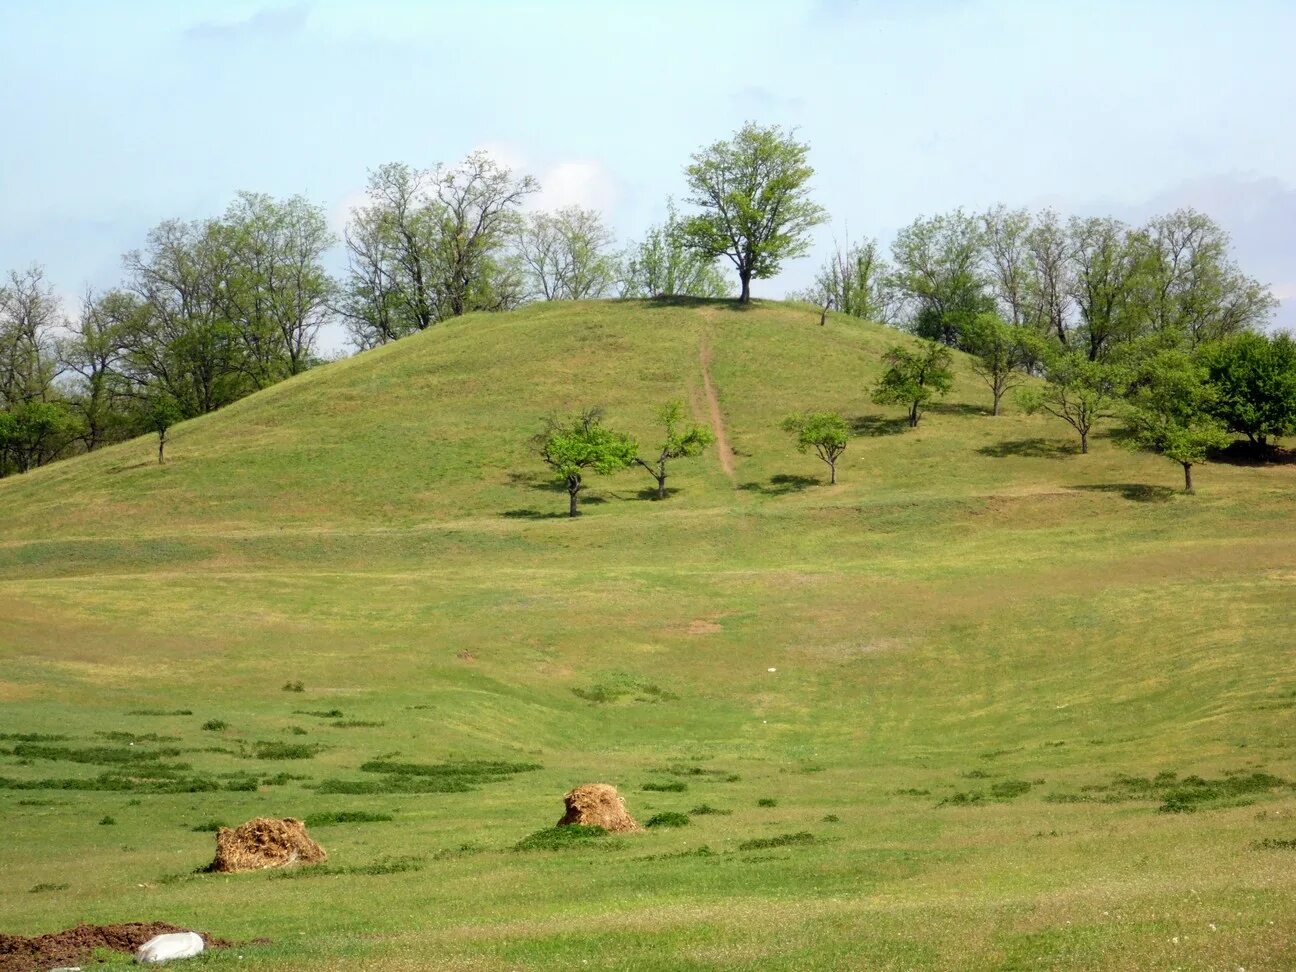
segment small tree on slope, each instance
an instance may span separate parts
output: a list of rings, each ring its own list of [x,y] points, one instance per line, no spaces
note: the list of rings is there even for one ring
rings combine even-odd
[[[659,501],[666,498],[667,462],[674,459],[698,456],[713,440],[713,434],[704,426],[694,423],[684,424],[684,409],[682,403],[673,400],[660,409],[658,416],[664,428],[663,442],[656,457],[648,461],[636,455],[634,462],[643,467],[657,483],[656,497]]]
[[[1181,464],[1184,473],[1185,493],[1193,493],[1192,466],[1206,461],[1208,450],[1228,445],[1230,436],[1222,422],[1210,413],[1213,397],[1205,368],[1182,351],[1172,350],[1158,353],[1143,363],[1136,375],[1123,417],[1125,430],[1132,444]]]
[[[792,416],[785,420],[783,428],[797,436],[798,449],[803,452],[813,451],[830,468],[830,484],[836,484],[836,462],[848,445],[849,431],[846,421],[838,413],[811,413]]]
[[[149,429],[158,434],[158,463],[162,464],[165,460],[164,452],[170,428],[183,419],[179,404],[167,393],[159,393],[150,398],[146,406],[145,419]]]
[[[569,517],[579,516],[578,495],[584,487],[583,476],[587,470],[606,475],[628,467],[636,460],[637,444],[632,437],[605,428],[602,424],[602,410],[591,408],[564,422],[551,418],[538,439],[541,457],[567,489],[569,496]]]
[[[874,403],[903,405],[909,409],[909,427],[917,427],[924,408],[936,397],[946,395],[953,384],[952,355],[949,349],[933,341],[922,341],[918,349],[912,351],[902,345],[894,346],[885,353],[884,360],[889,366],[876,386],[873,396]]]
[[[973,356],[972,369],[991,389],[993,401],[992,416],[1000,415],[1002,397],[1008,390],[1021,384],[1025,378],[1024,368],[1033,360],[1031,334],[1026,328],[1011,325],[996,313],[981,313],[962,328],[962,339]]]
[[[1046,367],[1047,382],[1044,386],[1022,389],[1018,396],[1019,405],[1029,414],[1044,411],[1068,423],[1080,436],[1082,454],[1087,454],[1089,434],[1097,421],[1115,416],[1123,377],[1115,367],[1089,359],[1079,351],[1057,353]]]

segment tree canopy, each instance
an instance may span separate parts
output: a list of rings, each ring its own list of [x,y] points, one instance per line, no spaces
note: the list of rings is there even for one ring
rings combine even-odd
[[[846,421],[840,414],[832,412],[815,412],[790,416],[783,424],[784,429],[794,434],[800,452],[813,452],[830,468],[830,484],[837,484],[837,461],[848,445],[850,431]]]
[[[606,428],[603,424],[603,411],[598,408],[590,408],[569,419],[550,418],[538,439],[540,457],[550,468],[553,474],[565,487],[569,495],[569,517],[579,516],[578,497],[584,486],[584,476],[587,471],[605,475],[624,469],[637,459],[638,445],[632,437]]]
[[[725,256],[732,262],[740,280],[740,303],[750,301],[750,280],[769,278],[778,272],[783,261],[806,254],[810,245],[808,231],[826,219],[826,212],[809,198],[809,181],[814,171],[807,161],[809,146],[796,140],[793,133],[748,122],[730,140],[718,142],[694,154],[686,172],[690,193],[689,202],[702,210],[685,221],[684,236],[689,246],[707,259]]]
[[[910,427],[916,428],[926,407],[935,399],[948,393],[953,384],[952,355],[949,349],[934,341],[922,341],[915,350],[903,345],[894,345],[882,356],[888,367],[875,387],[872,398],[876,404],[904,405],[907,409]]]

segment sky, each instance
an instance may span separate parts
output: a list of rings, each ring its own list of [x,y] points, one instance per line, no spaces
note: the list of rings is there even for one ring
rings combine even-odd
[[[1296,329],[1296,79],[1291,70],[1296,4],[1288,0],[1053,2],[1049,0],[665,0],[414,2],[143,0],[0,0],[0,273],[38,263],[64,298],[112,286],[121,276],[121,257],[163,219],[217,216],[239,190],[305,195],[325,208],[336,231],[363,193],[368,170],[392,160],[427,168],[482,148],[540,180],[539,208],[576,204],[600,208],[624,245],[663,216],[667,196],[685,197],[683,168],[692,153],[752,120],[794,128],[811,149],[814,196],[831,214],[810,255],[753,287],[755,296],[776,297],[806,284],[834,242],[874,237],[884,243],[918,215],[1001,203],[1137,221],[1187,205],[1208,213],[1232,234],[1237,261],[1284,301],[1274,323]],[[342,346],[337,330],[324,336],[326,348]]]

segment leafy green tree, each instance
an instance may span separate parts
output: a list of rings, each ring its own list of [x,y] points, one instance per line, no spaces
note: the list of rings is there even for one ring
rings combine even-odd
[[[220,308],[242,342],[245,359],[243,368],[259,389],[306,370],[313,364],[313,350],[320,328],[330,319],[335,299],[335,286],[322,261],[337,241],[329,229],[324,209],[299,196],[280,201],[261,193],[241,192],[216,225],[227,254],[226,272],[217,291]]]
[[[69,331],[58,343],[59,363],[69,387],[69,404],[79,415],[83,432],[82,442],[87,452],[123,437],[129,416],[128,403],[132,389],[120,368],[123,353],[122,314],[129,314],[134,305],[130,297],[116,290],[100,296],[86,294],[78,318],[70,324]]]
[[[663,224],[652,226],[642,241],[630,248],[623,256],[621,266],[621,296],[627,298],[650,298],[683,296],[703,298],[722,298],[731,295],[730,286],[714,257],[706,256],[688,247],[684,232],[684,223],[678,216],[673,201],[668,199],[666,220]]]
[[[34,265],[26,270],[11,272],[6,280],[0,280],[0,408],[8,408],[33,400],[44,400],[51,397],[56,368],[52,336],[59,322],[59,308],[53,289],[46,281],[43,268]]]
[[[158,435],[158,463],[163,464],[165,460],[164,452],[170,429],[184,418],[183,412],[179,404],[169,395],[164,392],[157,392],[146,401],[143,418],[149,429]]]
[[[18,404],[0,414],[0,475],[14,469],[24,473],[55,458],[77,434],[76,419],[62,403],[33,400]]]
[[[994,310],[994,299],[988,288],[989,281],[982,270],[985,236],[979,220],[959,210],[949,214],[917,219],[898,233],[892,247],[894,270],[891,278],[892,284],[914,310],[910,327],[918,336],[954,347],[961,347],[961,328],[979,314]]]
[[[123,365],[135,386],[164,388],[191,415],[209,413],[255,390],[239,330],[231,323],[221,290],[231,275],[231,254],[217,221],[185,222],[170,219],[151,230],[144,250],[128,253],[125,258],[127,273],[126,290],[135,298],[118,309],[125,316],[120,338],[125,351]]]
[[[952,353],[948,348],[934,341],[924,340],[915,351],[903,345],[895,345],[884,354],[883,361],[889,365],[875,388],[872,399],[877,404],[903,405],[908,409],[910,427],[918,427],[923,411],[931,401],[948,393],[953,384]]]
[[[1182,350],[1167,350],[1155,354],[1142,363],[1136,372],[1124,414],[1124,424],[1129,440],[1140,448],[1161,455],[1182,465],[1186,493],[1193,493],[1192,466],[1206,461],[1209,449],[1224,447],[1231,439],[1223,423],[1211,413],[1212,395],[1206,368]]]
[[[1070,254],[1074,269],[1072,277],[1072,296],[1081,318],[1077,337],[1087,346],[1087,357],[1092,361],[1107,358],[1115,347],[1139,336],[1145,323],[1144,309],[1138,298],[1138,287],[1146,271],[1147,250],[1124,224],[1113,218],[1095,218],[1086,219],[1073,218],[1068,225]]]
[[[786,419],[783,424],[784,430],[795,434],[799,450],[804,453],[812,451],[830,468],[830,484],[836,484],[836,462],[845,450],[849,440],[849,428],[844,418],[837,413],[821,412],[795,415]]]
[[[1205,347],[1203,354],[1213,392],[1211,411],[1231,431],[1245,435],[1253,445],[1266,446],[1270,439],[1296,432],[1296,341],[1288,334],[1267,335],[1242,333]]]
[[[654,459],[646,460],[636,455],[634,462],[644,468],[657,483],[656,499],[666,499],[667,464],[670,460],[698,456],[714,439],[712,432],[703,425],[686,422],[683,404],[678,401],[670,401],[657,412],[664,431],[662,443]]]
[[[578,495],[584,487],[583,477],[588,470],[604,475],[626,468],[636,461],[639,446],[632,437],[606,428],[602,423],[602,410],[592,407],[565,421],[551,417],[538,439],[540,455],[569,493],[569,517],[579,516]]]
[[[615,258],[611,251],[612,235],[596,210],[570,206],[551,213],[541,212],[532,214],[521,223],[517,239],[517,246],[531,294],[546,300],[583,300],[604,296],[615,281],[618,270]]]
[[[985,382],[992,392],[993,400],[992,415],[999,416],[1002,397],[1008,390],[1021,384],[1026,376],[1023,369],[1037,357],[1038,344],[1033,333],[1027,328],[1010,324],[996,313],[984,313],[971,320],[963,329],[963,341],[973,357],[972,370]]]
[[[1019,404],[1029,415],[1042,411],[1061,419],[1071,426],[1080,436],[1082,454],[1087,454],[1089,434],[1098,421],[1114,417],[1124,386],[1124,376],[1115,365],[1090,360],[1085,353],[1079,351],[1053,352],[1046,364],[1046,383],[1041,387],[1022,388],[1018,395]]]
[[[684,231],[689,246],[707,259],[725,256],[734,264],[741,286],[739,302],[749,302],[751,279],[765,279],[776,274],[784,260],[805,255],[810,244],[808,231],[826,219],[825,211],[810,200],[808,183],[815,170],[807,163],[808,145],[796,141],[792,132],[748,122],[728,141],[720,141],[694,154],[685,174],[691,191],[690,202],[703,210],[686,221]]]
[[[1033,272],[1033,258],[1029,240],[1034,221],[1026,209],[1010,210],[1001,204],[990,209],[981,217],[983,248],[989,271],[990,283],[1004,315],[1011,325],[1017,326],[1026,322],[1030,300],[1030,284]]]
[[[894,323],[895,302],[889,283],[889,267],[879,252],[876,241],[868,240],[863,243],[835,249],[817,274],[813,285],[804,291],[789,294],[790,299],[801,300],[823,308],[822,325],[828,310],[879,323]]]
[[[340,306],[356,346],[373,347],[470,311],[510,309],[526,298],[522,274],[508,248],[522,226],[521,204],[540,187],[531,176],[517,176],[482,152],[474,152],[458,165],[423,171],[402,163],[387,163],[370,173],[367,204],[354,212],[344,235],[348,259],[348,273]]]
[[[1154,333],[1171,333],[1191,347],[1264,325],[1277,302],[1267,287],[1240,272],[1229,256],[1229,235],[1206,215],[1187,208],[1154,218],[1130,238],[1139,255],[1139,276],[1134,282],[1134,300],[1142,317],[1142,327]]]

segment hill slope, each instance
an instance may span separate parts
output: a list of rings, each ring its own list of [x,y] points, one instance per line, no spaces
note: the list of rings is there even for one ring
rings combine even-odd
[[[993,968],[1033,965],[1278,968],[1296,938],[1290,859],[1293,763],[1292,586],[1296,576],[1292,467],[1208,466],[1194,498],[1175,494],[1176,468],[1098,440],[1091,455],[1076,455],[1064,425],[1016,414],[988,417],[988,394],[962,362],[954,393],[915,430],[867,400],[895,331],[784,305],[589,303],[469,318],[297,378],[177,429],[162,468],[143,439],[0,483],[0,732],[69,739],[0,742],[0,802],[16,836],[0,857],[12,887],[67,882],[64,892],[10,896],[0,906],[3,931],[41,931],[74,921],[164,917],[235,938],[269,934],[276,942],[248,956],[268,968],[308,968],[360,959],[367,968],[569,968],[595,958],[606,968]],[[669,501],[651,502],[641,470],[593,482],[584,517],[572,522],[528,445],[546,413],[602,404],[610,424],[653,443],[653,410],[672,397],[721,430],[732,449],[676,464]],[[180,825],[323,810],[383,811],[397,820],[321,832],[342,873],[295,881],[177,876],[202,861],[211,837]],[[708,804],[725,810],[612,847],[518,854],[512,843],[557,818],[564,789],[594,779],[618,784],[640,816]],[[261,773],[258,792],[157,793],[140,770],[117,793],[85,788],[128,757],[102,753],[113,732],[148,751],[170,744],[207,781]],[[541,765],[457,792],[417,793],[364,765],[378,756],[401,764],[484,758]],[[784,415],[807,408],[840,409],[856,426],[835,488],[778,426]],[[805,832],[813,841],[743,849],[748,841]],[[373,862],[396,854],[417,859],[388,874]],[[684,790],[639,790],[646,781],[682,783]],[[117,827],[84,826],[108,812]]]

